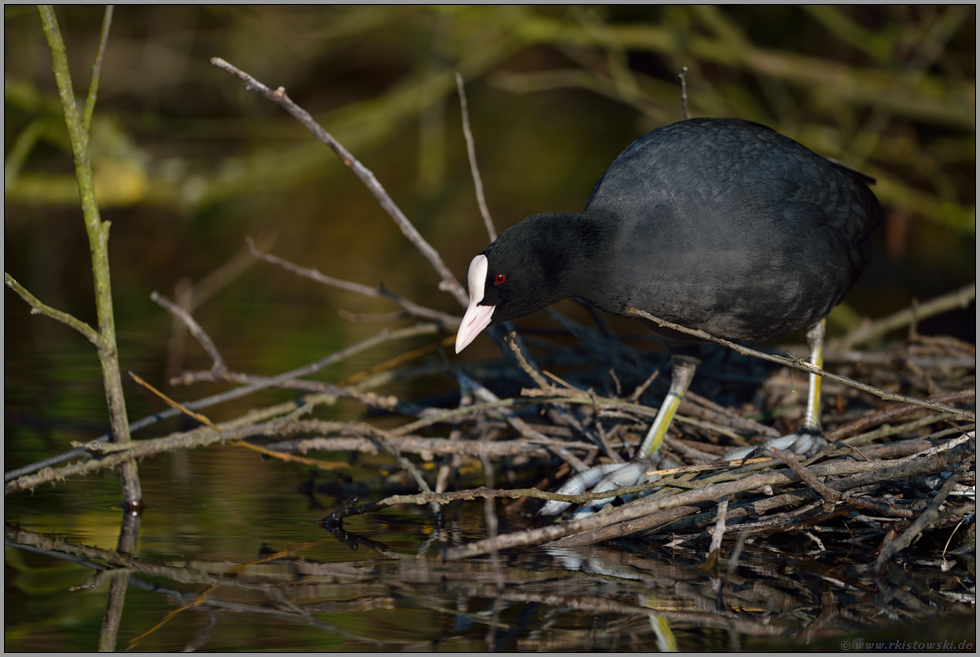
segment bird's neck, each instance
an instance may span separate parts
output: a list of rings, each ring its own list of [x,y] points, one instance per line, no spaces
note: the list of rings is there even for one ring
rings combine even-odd
[[[530,225],[537,224],[538,228],[527,233],[532,241],[533,251],[538,257],[541,277],[547,281],[549,304],[571,296],[581,296],[581,290],[588,288],[587,283],[599,275],[614,241],[615,222],[606,213],[591,211],[533,215],[521,223]]]

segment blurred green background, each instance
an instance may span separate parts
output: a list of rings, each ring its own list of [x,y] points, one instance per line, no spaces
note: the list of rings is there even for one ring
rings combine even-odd
[[[859,316],[878,317],[975,280],[975,7],[971,6],[727,6],[634,6],[274,7],[121,6],[116,9],[105,55],[92,131],[93,162],[103,218],[112,221],[110,251],[121,364],[181,399],[198,398],[221,387],[174,390],[166,385],[171,318],[148,298],[154,289],[174,299],[176,285],[195,285],[242,250],[246,236],[275,240],[269,251],[338,278],[387,287],[423,305],[461,314],[453,298],[436,289],[438,278],[355,177],[296,121],[208,61],[218,55],[272,87],[282,86],[370,169],[461,280],[471,259],[488,241],[477,209],[462,132],[454,72],[466,79],[473,133],[490,209],[500,231],[533,212],[581,210],[597,177],[625,146],[651,128],[682,119],[678,73],[686,65],[691,114],[740,117],[765,123],[816,151],[876,177],[887,220],[875,237],[875,261],[846,303]],[[5,270],[43,301],[94,324],[92,280],[67,139],[39,18],[34,7],[5,6]],[[376,333],[385,324],[348,322],[337,312],[386,313],[394,305],[318,285],[265,263],[255,263],[194,311],[235,370],[275,375]],[[104,430],[105,418],[97,359],[85,339],[52,320],[30,316],[28,307],[8,291],[5,300],[5,445],[8,467],[59,451],[72,439],[86,439]],[[74,6],[57,9],[78,94],[85,94],[104,9]],[[326,380],[339,381],[413,345],[387,345],[326,372]],[[936,319],[922,328],[975,339],[974,307]],[[160,403],[126,381],[132,420],[159,409]],[[170,368],[207,369],[211,364],[198,345],[188,342],[184,358],[171,356]],[[483,339],[465,358],[493,357],[495,348]],[[541,314],[522,323],[555,326]],[[615,327],[635,334],[639,328],[621,321]]]

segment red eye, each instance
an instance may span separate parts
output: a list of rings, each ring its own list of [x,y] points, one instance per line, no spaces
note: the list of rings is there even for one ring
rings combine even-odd
[[[504,274],[499,274],[494,278],[494,283],[499,285],[505,282],[506,278]]]

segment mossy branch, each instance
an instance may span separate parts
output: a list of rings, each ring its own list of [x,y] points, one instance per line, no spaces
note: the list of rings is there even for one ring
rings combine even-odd
[[[86,323],[69,314],[50,307],[40,301],[5,271],[5,284],[13,290],[26,302],[32,307],[32,314],[41,314],[61,322],[76,330],[98,348],[102,348],[102,339],[99,333]]]
[[[111,19],[111,7],[107,9],[103,24],[99,48],[88,93],[84,119],[79,115],[69,69],[65,45],[53,9],[50,5],[40,5],[38,9],[52,59],[52,67],[71,145],[82,212],[91,250],[99,339],[97,343],[114,442],[125,443],[130,440],[130,435],[117,351],[108,257],[108,242],[110,223],[102,221],[96,201],[89,145],[88,127],[95,102],[100,68]],[[135,508],[141,505],[142,496],[134,462],[129,460],[120,467],[126,504]]]

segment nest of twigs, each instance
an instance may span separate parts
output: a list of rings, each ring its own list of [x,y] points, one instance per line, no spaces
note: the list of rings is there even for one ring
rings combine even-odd
[[[660,481],[621,491],[634,494],[653,487],[654,493],[587,519],[546,524],[449,550],[449,557],[470,555],[511,546],[554,542],[569,547],[627,538],[673,545],[714,539],[713,548],[726,536],[754,537],[801,531],[824,545],[835,540],[875,551],[880,565],[928,530],[949,538],[959,526],[966,541],[975,504],[975,432],[968,413],[956,413],[954,407],[971,407],[975,397],[975,347],[956,339],[912,336],[901,346],[858,352],[844,338],[829,345],[827,366],[889,396],[903,395],[926,399],[918,405],[885,403],[879,396],[832,381],[825,383],[824,430],[830,446],[806,461],[780,452],[732,462],[720,460],[726,450],[798,430],[805,404],[806,377],[721,349],[707,355],[692,392],[687,394],[662,451],[683,466],[660,471]],[[383,432],[360,425],[321,427],[323,436],[276,442],[275,450],[377,450],[379,439],[386,448],[401,455],[413,453],[443,466],[425,494],[392,496],[360,505],[347,504],[324,520],[332,527],[350,515],[405,503],[439,503],[477,497],[540,498],[580,502],[610,495],[557,496],[549,493],[567,476],[597,463],[628,461],[645,434],[666,389],[655,360],[648,360],[601,328],[587,328],[561,318],[573,341],[527,339],[534,345],[534,367],[510,335],[508,341],[520,364],[478,364],[453,370],[463,395],[458,408],[422,408],[417,421]],[[468,489],[446,492],[447,474],[465,461],[483,459],[485,472],[506,472],[534,485],[529,489]],[[541,503],[506,505],[509,512],[531,515]],[[424,365],[402,366],[399,378],[428,370]],[[419,469],[402,459],[402,463],[424,481]]]

